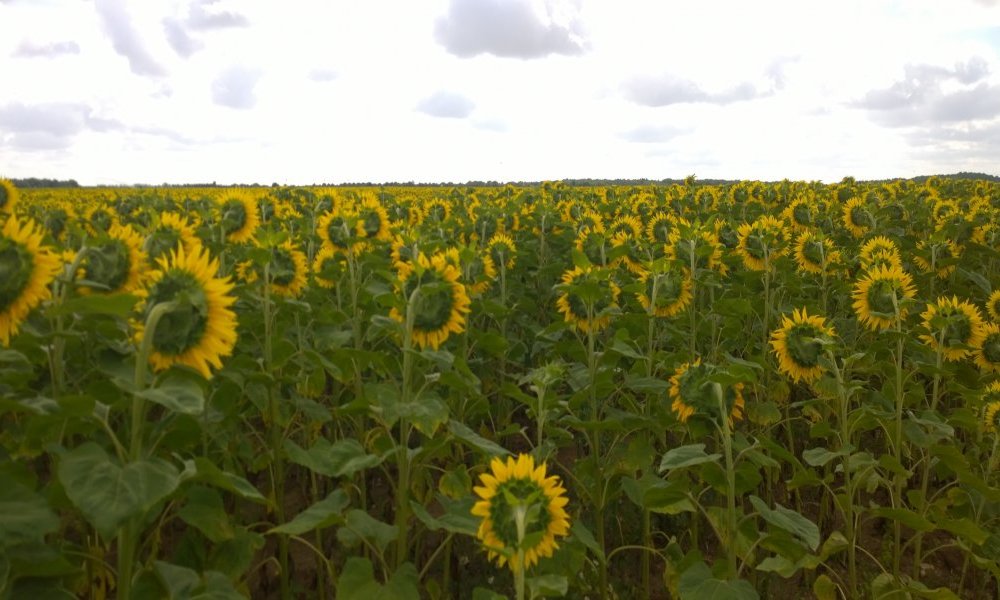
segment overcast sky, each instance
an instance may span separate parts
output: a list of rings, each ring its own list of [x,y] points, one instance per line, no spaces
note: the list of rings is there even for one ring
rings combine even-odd
[[[84,184],[213,182],[302,184],[375,181],[555,180],[565,178],[728,178],[824,180],[900,177],[966,170],[1000,174],[1000,0],[845,0],[822,2],[799,0],[286,0],[0,0],[0,177],[74,178]]]

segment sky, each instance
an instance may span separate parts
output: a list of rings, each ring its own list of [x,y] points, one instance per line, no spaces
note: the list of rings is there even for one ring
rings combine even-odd
[[[972,170],[1000,175],[1000,0],[758,0],[153,0],[0,0],[0,177],[74,179],[86,186],[206,182],[299,185],[357,182],[537,181],[583,178],[817,180],[878,179]]]

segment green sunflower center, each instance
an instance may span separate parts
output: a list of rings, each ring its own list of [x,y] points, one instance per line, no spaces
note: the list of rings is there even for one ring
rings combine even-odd
[[[380,214],[375,210],[368,210],[362,217],[362,226],[367,238],[368,237],[374,237],[382,230],[382,219]]]
[[[5,185],[0,184],[0,210],[6,206],[9,199],[9,195]]]
[[[83,267],[85,280],[98,284],[106,291],[113,292],[122,287],[127,281],[131,265],[131,257],[128,246],[122,241],[117,239],[112,239],[104,243],[87,249],[86,258]]]
[[[529,479],[512,479],[499,484],[497,492],[490,501],[490,515],[493,531],[506,548],[513,550],[517,548],[518,540],[515,514],[516,506],[510,503],[508,497],[512,498],[518,503],[528,507],[525,533],[526,549],[532,547],[540,542],[552,519],[544,492],[536,481]],[[536,544],[531,544],[532,538],[539,538]]]
[[[849,216],[852,224],[856,227],[861,228],[869,228],[872,224],[872,218],[868,211],[862,206],[856,206],[851,208]]]
[[[583,241],[582,250],[590,262],[597,265],[604,264],[603,249],[603,236],[596,233],[589,233]]]
[[[745,251],[752,257],[759,260],[764,260],[767,250],[767,245],[762,236],[758,233],[752,233],[747,236],[744,246]]]
[[[435,203],[428,208],[428,216],[434,220],[439,222],[444,220],[447,216],[447,210],[444,205],[439,203]]]
[[[240,201],[236,199],[226,200],[222,207],[221,214],[221,223],[224,233],[228,235],[238,231],[245,226],[248,217],[245,205]]]
[[[794,206],[792,213],[793,218],[797,224],[804,225],[811,225],[813,222],[813,217],[812,212],[808,205],[804,203],[799,203]]]
[[[944,342],[946,346],[957,346],[967,344],[972,334],[972,324],[968,316],[961,312],[957,312],[950,315],[947,320],[944,330]]]
[[[683,291],[683,286],[684,280],[682,274],[672,271],[661,275],[650,277],[647,281],[646,285],[647,289],[646,293],[649,298],[653,298],[653,294],[655,291],[656,305],[657,308],[663,308],[674,304],[679,300]]]
[[[107,232],[113,222],[110,214],[107,210],[99,209],[93,212],[90,217],[90,222],[96,231]]]
[[[0,237],[0,313],[7,310],[21,295],[30,280],[34,267],[34,259],[32,253],[24,246],[6,237]]]
[[[824,262],[825,253],[825,249],[822,241],[815,239],[810,239],[803,244],[802,250],[802,254],[806,261],[813,265],[822,266]]]
[[[982,346],[982,355],[990,364],[1000,364],[1000,333],[991,333],[986,338]]]
[[[684,403],[694,409],[699,414],[709,415],[717,420],[720,416],[719,404],[715,392],[715,387],[710,379],[714,368],[707,364],[703,364],[689,366],[679,380],[680,396]],[[723,386],[723,400],[728,418],[738,397],[737,391],[732,386]]]
[[[152,344],[154,350],[167,355],[178,355],[197,345],[203,337],[207,326],[209,309],[206,295],[202,285],[191,273],[177,269],[169,271],[151,287],[147,304],[147,312],[158,303],[175,301],[179,304],[161,317],[154,334]]]
[[[177,248],[180,244],[182,240],[180,232],[170,227],[163,227],[161,226],[152,232],[147,238],[145,242],[145,250],[151,259],[155,259],[160,257]]]
[[[278,247],[272,249],[271,257],[271,261],[268,268],[270,277],[273,284],[281,286],[287,286],[293,282],[296,276],[297,270],[291,252],[285,248]]]
[[[811,368],[817,366],[822,352],[822,345],[816,339],[822,332],[815,326],[808,324],[797,324],[788,331],[785,340],[789,355],[798,366],[805,368]]]
[[[44,226],[49,230],[54,237],[60,237],[65,230],[68,215],[63,209],[55,209],[49,213],[44,222]]]
[[[876,316],[881,316],[886,315],[890,317],[895,317],[895,307],[894,300],[896,297],[896,289],[891,280],[884,279],[880,279],[872,282],[867,291],[866,296],[869,312],[874,313],[881,313]]]
[[[327,234],[330,241],[335,247],[344,248],[350,247],[351,233],[350,225],[344,217],[340,216],[334,216],[329,222],[326,229]]]
[[[415,288],[419,285],[420,291],[416,298],[414,306],[414,330],[426,332],[437,331],[446,326],[450,320],[452,311],[455,304],[454,292],[451,283],[441,278],[440,274],[431,269],[427,269],[418,283],[412,275],[404,287],[405,298],[409,299]]]
[[[652,229],[652,234],[654,242],[666,244],[669,240],[671,229],[668,219],[663,218],[656,223]]]
[[[511,249],[504,243],[495,243],[490,246],[490,258],[498,268],[505,267],[512,253]]]

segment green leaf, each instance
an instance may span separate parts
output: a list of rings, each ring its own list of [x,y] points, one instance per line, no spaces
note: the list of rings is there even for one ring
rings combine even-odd
[[[337,532],[337,539],[346,546],[352,546],[362,539],[374,545],[380,552],[384,552],[389,543],[396,539],[398,531],[396,526],[387,524],[376,519],[363,510],[353,509],[347,513],[344,525]]]
[[[269,533],[278,533],[292,535],[299,535],[314,530],[330,526],[342,522],[342,516],[344,509],[350,504],[347,494],[338,488],[332,492],[324,499],[313,504],[287,523],[278,526],[270,530]]]
[[[776,503],[776,509],[770,509],[763,500],[752,494],[750,500],[754,507],[768,523],[792,534],[806,544],[813,552],[818,548],[820,541],[820,533],[817,525],[796,511],[786,508]]]
[[[215,490],[201,486],[192,486],[186,490],[187,502],[178,511],[178,516],[186,523],[199,530],[207,538],[214,543],[219,543],[234,537],[234,531],[231,525],[221,497]]]
[[[357,557],[351,557],[346,562],[341,572],[337,583],[336,596],[339,600],[419,600],[418,584],[419,580],[418,574],[414,566],[410,563],[404,563],[397,571],[393,573],[388,582],[383,586],[375,580],[373,566],[367,558]]]
[[[812,591],[818,600],[838,600],[838,588],[831,578],[825,574],[821,574],[815,580],[812,587]]]
[[[574,537],[582,543],[590,550],[601,560],[605,560],[603,550],[598,544],[592,533],[584,526],[580,520],[574,520],[571,526],[571,531]]]
[[[71,501],[106,540],[112,539],[117,529],[130,518],[139,516],[175,490],[180,482],[179,473],[173,465],[161,459],[145,459],[130,463],[123,468],[111,460],[102,448],[93,442],[89,442],[63,455],[58,468],[58,477]]]
[[[439,496],[437,501],[445,507],[445,512],[439,517],[432,516],[423,505],[411,500],[410,505],[414,515],[432,531],[444,530],[453,533],[464,535],[475,536],[479,525],[479,518],[472,515],[470,511],[473,503],[470,499],[455,501]]]
[[[879,507],[871,510],[869,513],[875,516],[897,521],[915,531],[922,532],[932,531],[936,526],[924,517],[908,509],[899,508]]]
[[[585,253],[575,248],[571,249],[571,259],[575,267],[585,270],[593,265]]]
[[[811,466],[820,467],[839,457],[847,456],[850,451],[843,449],[836,452],[832,452],[825,448],[819,447],[813,448],[803,451],[802,457],[805,462]]]
[[[223,471],[208,459],[201,457],[185,462],[185,471],[194,470],[193,480],[206,483],[235,494],[245,499],[263,504],[267,504],[267,499],[246,479],[235,474]]]
[[[641,393],[666,394],[669,388],[669,384],[667,381],[653,377],[630,377],[626,377],[625,385],[633,391]]]
[[[477,587],[473,589],[472,600],[509,600],[506,596],[481,587]]]
[[[195,415],[200,415],[204,412],[205,404],[204,392],[200,385],[187,377],[179,376],[167,376],[159,385],[137,392],[136,395],[180,414]]]
[[[714,577],[705,562],[698,562],[682,573],[678,585],[680,600],[759,600],[759,596],[750,583],[742,579],[732,580],[721,580]]]
[[[488,456],[509,456],[511,453],[500,445],[477,434],[465,425],[458,421],[454,420],[450,420],[449,425],[449,431],[457,438],[464,443]]]
[[[970,519],[965,518],[959,519],[938,519],[935,523],[938,527],[966,539],[974,545],[979,545],[984,543],[989,537],[989,533],[984,530],[976,523]]]
[[[44,536],[59,529],[60,521],[56,514],[49,508],[45,499],[23,486],[4,476],[0,491],[0,549],[28,542],[41,542]]]
[[[714,453],[710,455],[704,452],[705,444],[692,444],[675,448],[665,453],[662,458],[659,468],[659,472],[663,472],[668,470],[687,467],[717,461],[722,454]]]
[[[53,306],[51,314],[56,316],[73,314],[84,315],[109,315],[123,317],[129,316],[138,300],[136,296],[125,294],[104,295],[97,294],[72,298]]]
[[[565,596],[568,590],[568,581],[567,576],[551,574],[528,578],[526,582],[531,592],[530,598],[545,597],[561,597]]]
[[[188,568],[160,561],[155,561],[154,568],[159,581],[170,600],[240,600],[245,597],[237,592],[228,578],[222,574],[214,571],[208,571],[202,574]]]
[[[318,474],[328,477],[349,477],[355,473],[379,465],[382,461],[381,457],[367,454],[359,442],[352,438],[344,439],[332,444],[326,438],[321,438],[307,451],[290,440],[285,440],[285,450],[290,461],[303,466]]]

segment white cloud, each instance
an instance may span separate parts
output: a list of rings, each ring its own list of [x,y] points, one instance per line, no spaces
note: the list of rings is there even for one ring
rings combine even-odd
[[[140,34],[133,28],[131,18],[122,0],[95,0],[95,7],[116,52],[127,59],[132,72],[138,75],[149,76],[162,76],[166,74],[165,69],[152,57],[143,44]]]
[[[492,54],[499,57],[527,59],[544,57],[553,54],[575,55],[584,52],[584,45],[579,24],[569,15],[559,10],[567,8],[549,3],[534,5],[528,0],[451,0],[447,14],[435,23],[435,38],[451,53],[460,57],[467,58],[482,54]]]
[[[475,105],[471,100],[460,94],[447,91],[439,91],[420,101],[417,106],[417,110],[429,116],[447,118],[464,118],[468,116],[473,112]]]
[[[252,109],[257,101],[255,93],[255,88],[262,73],[257,69],[238,66],[234,66],[223,71],[212,83],[211,88],[213,101],[219,105],[237,109]]]
[[[37,57],[50,58],[62,55],[73,54],[80,54],[80,47],[76,42],[72,41],[55,42],[40,44],[25,40],[17,48],[13,53],[12,56],[20,58],[35,58]]]

